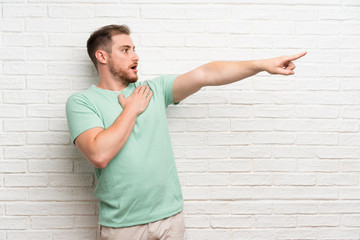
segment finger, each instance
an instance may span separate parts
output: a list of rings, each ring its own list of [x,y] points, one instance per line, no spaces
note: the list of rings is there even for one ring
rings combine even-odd
[[[145,89],[144,94],[144,96],[147,96],[150,90],[150,88],[148,85]]]
[[[135,93],[139,93],[141,89],[141,86],[137,86],[139,87],[136,87],[134,91]]]
[[[125,98],[124,97],[122,94],[119,94],[118,97],[120,105],[123,105],[124,103]]]
[[[150,91],[148,95],[147,94],[146,99],[149,103],[150,100],[153,95],[153,91]]]
[[[292,62],[290,62],[286,68],[287,69],[294,70],[296,67],[294,63]]]
[[[293,61],[298,59],[306,55],[308,53],[306,51],[298,54],[297,54],[289,56],[287,58],[288,61]]]

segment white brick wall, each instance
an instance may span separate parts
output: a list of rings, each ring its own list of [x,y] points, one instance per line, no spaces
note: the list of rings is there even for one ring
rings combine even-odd
[[[66,124],[64,104],[69,94],[85,89],[98,80],[85,49],[86,40],[92,31],[106,24],[127,24],[131,27],[140,59],[140,80],[167,73],[180,74],[212,60],[241,60],[263,58],[307,50],[309,55],[298,61],[295,76],[270,76],[264,73],[231,85],[205,88],[179,105],[168,109],[169,125],[185,201],[186,239],[191,240],[287,240],[291,239],[326,240],[360,240],[360,163],[359,156],[360,134],[360,57],[360,0],[330,0],[324,1],[302,0],[101,0],[0,0],[0,11],[0,240],[37,239],[97,239],[97,202],[92,194],[96,182],[92,167],[71,144]]]

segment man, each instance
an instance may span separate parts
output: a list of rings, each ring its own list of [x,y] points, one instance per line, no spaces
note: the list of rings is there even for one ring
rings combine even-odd
[[[73,142],[89,162],[94,165],[98,183],[94,194],[99,200],[99,223],[101,227],[100,235],[102,239],[184,239],[183,200],[170,140],[166,117],[166,107],[171,104],[176,104],[204,87],[228,84],[252,76],[264,70],[272,74],[292,75],[295,68],[293,61],[303,56],[307,53],[262,60],[234,62],[211,62],[182,75],[176,76],[166,75],[147,81],[138,81],[137,70],[139,58],[135,51],[135,47],[130,37],[130,29],[124,25],[110,25],[99,29],[90,36],[87,43],[88,53],[99,74],[99,82],[97,86],[92,86],[86,91],[72,95],[67,102],[66,109],[69,128]]]

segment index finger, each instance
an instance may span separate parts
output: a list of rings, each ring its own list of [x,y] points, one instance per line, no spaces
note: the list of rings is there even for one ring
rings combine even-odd
[[[308,53],[306,51],[301,53],[293,55],[292,55],[288,57],[288,60],[293,61],[298,59],[306,55]]]

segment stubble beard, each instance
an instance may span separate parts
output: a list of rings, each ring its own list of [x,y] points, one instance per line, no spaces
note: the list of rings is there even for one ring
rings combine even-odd
[[[123,69],[119,67],[115,66],[115,65],[110,58],[109,63],[109,69],[112,75],[122,83],[125,85],[128,85],[129,83],[133,83],[137,81],[138,79],[138,77],[136,73],[132,76],[131,75],[131,69]]]

